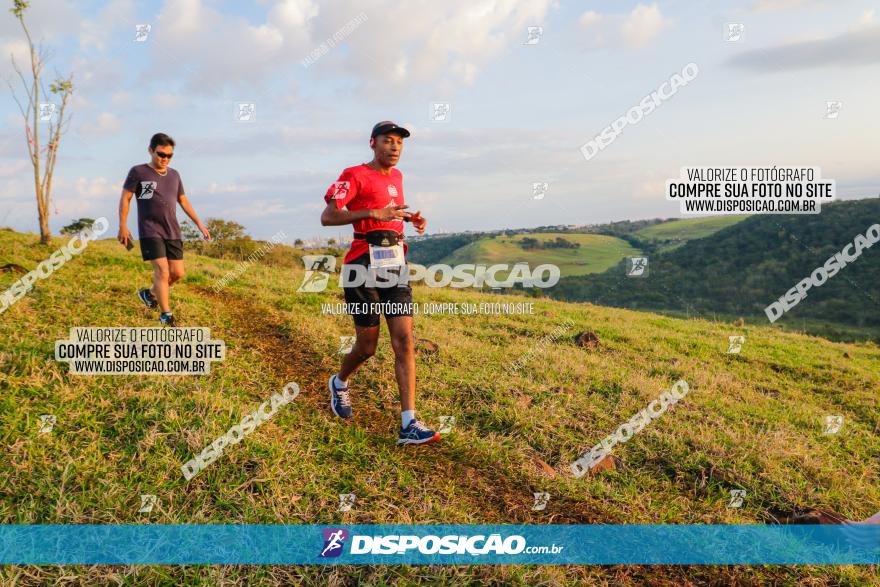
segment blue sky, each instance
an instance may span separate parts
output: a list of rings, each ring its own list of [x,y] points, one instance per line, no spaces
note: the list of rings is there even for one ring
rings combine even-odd
[[[178,141],[174,164],[199,215],[237,220],[255,237],[266,239],[281,229],[290,237],[338,236],[340,229],[319,227],[323,193],[345,167],[370,160],[369,130],[377,120],[392,119],[412,130],[400,162],[407,202],[429,219],[428,232],[596,223],[626,219],[679,216],[677,204],[663,199],[663,183],[686,165],[816,166],[837,182],[838,198],[876,197],[880,191],[880,124],[875,102],[880,84],[880,14],[869,1],[749,0],[742,2],[577,2],[527,1],[373,2],[288,0],[247,3],[200,0],[77,2],[34,2],[27,16],[33,33],[55,51],[47,71],[73,72],[76,87],[71,128],[62,140],[51,217],[53,231],[81,216],[116,218],[121,184],[130,166],[145,161],[148,136],[161,130]],[[0,97],[0,224],[31,232],[37,229],[36,206],[20,116],[7,87]],[[588,162],[578,148],[690,61],[700,65],[698,77]],[[21,55],[23,36],[13,16],[0,13],[0,75],[10,78],[9,52]],[[349,21],[361,20],[341,42],[306,67],[302,60]],[[450,121],[432,122],[429,111],[433,102],[451,103]],[[236,102],[256,103],[254,122],[235,121]],[[727,22],[745,26],[739,42],[725,39]],[[525,45],[528,26],[544,27],[538,44]],[[533,182],[548,182],[549,190],[541,201],[532,198]],[[828,100],[843,102],[837,119],[824,118]],[[146,42],[134,42],[136,23],[152,26]]]

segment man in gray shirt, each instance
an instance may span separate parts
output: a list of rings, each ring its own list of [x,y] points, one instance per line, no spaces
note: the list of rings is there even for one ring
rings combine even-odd
[[[132,167],[124,183],[119,208],[120,225],[118,239],[124,246],[131,248],[131,234],[126,226],[131,197],[136,196],[137,206],[139,243],[143,260],[151,262],[154,272],[152,288],[141,288],[136,294],[149,309],[160,308],[160,323],[167,326],[175,326],[174,318],[170,308],[169,294],[170,286],[184,277],[183,252],[181,230],[176,218],[176,207],[178,203],[195,224],[206,240],[210,240],[209,231],[201,222],[186,196],[178,172],[168,166],[173,155],[175,143],[170,136],[158,132],[151,138],[148,150],[151,157],[150,162]]]

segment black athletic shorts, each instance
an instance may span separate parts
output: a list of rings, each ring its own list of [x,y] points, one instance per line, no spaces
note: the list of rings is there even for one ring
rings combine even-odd
[[[139,242],[143,260],[146,261],[167,257],[168,260],[183,260],[183,251],[182,240],[169,240],[161,238],[142,238]]]
[[[375,287],[369,287],[365,284],[353,287],[344,286],[344,294],[348,312],[352,315],[356,326],[365,327],[372,327],[380,325],[380,313],[385,315],[386,319],[401,316],[412,316],[412,289],[408,283],[402,286],[396,285],[387,288]],[[358,264],[368,268],[369,264],[369,254],[365,254],[342,266],[342,271],[345,272],[346,265]]]

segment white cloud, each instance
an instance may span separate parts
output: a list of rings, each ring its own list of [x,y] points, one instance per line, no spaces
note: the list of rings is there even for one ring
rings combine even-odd
[[[579,35],[579,41],[582,45],[592,49],[608,46],[636,49],[645,47],[658,37],[661,32],[672,24],[672,20],[663,16],[657,2],[650,5],[638,4],[630,13],[602,14],[592,10],[584,12],[578,19],[577,25],[581,33],[587,33]]]
[[[96,217],[102,215],[109,217],[113,214],[117,204],[121,186],[110,182],[105,177],[80,177],[71,182],[62,177],[56,177],[52,191],[52,196],[50,209],[52,222],[60,222],[62,226],[68,224],[71,220],[82,217]],[[33,198],[32,186],[30,195]]]
[[[181,98],[179,95],[163,92],[155,94],[152,98],[152,100],[157,107],[163,110],[176,109],[181,102]]]
[[[251,219],[268,218],[278,218],[286,214],[290,214],[295,210],[282,201],[275,199],[270,200],[264,199],[249,199],[247,204],[229,205],[240,200],[230,197],[229,203],[223,206],[218,215],[223,218],[235,219],[236,221],[243,222]],[[206,216],[209,215],[206,211]]]
[[[306,28],[309,20],[315,18],[319,13],[319,8],[317,4],[309,0],[279,0],[270,12],[269,21],[279,28],[286,30],[291,30],[299,28]]]
[[[108,197],[118,196],[121,191],[121,186],[116,183],[112,183],[102,176],[90,178],[80,177],[75,180],[73,187],[77,200],[81,201],[98,200],[102,200]],[[63,182],[60,187],[66,187]]]
[[[759,48],[743,52],[730,58],[727,63],[739,67],[757,71],[780,73],[800,69],[831,67],[835,68],[874,65],[880,62],[880,25],[853,28],[836,36],[819,39],[782,44],[773,47]]]
[[[812,0],[757,0],[752,6],[752,10],[756,12],[770,12],[788,10],[801,7],[809,4],[816,3]]]
[[[118,132],[120,128],[120,120],[115,114],[108,112],[101,112],[93,122],[87,122],[82,124],[79,130],[80,134],[87,135],[104,135]]]
[[[366,2],[339,0],[328,9],[311,0],[278,0],[271,6],[263,23],[237,15],[221,13],[205,0],[167,0],[156,18],[148,42],[154,63],[141,82],[167,81],[170,74],[183,76],[185,91],[215,94],[228,88],[251,89],[256,81],[304,72],[301,61],[350,22],[358,23],[308,69],[307,75],[346,78],[360,84],[359,93],[368,98],[385,98],[390,90],[408,90],[429,85],[449,90],[474,83],[484,67],[507,47],[520,46],[526,27],[541,23],[554,0],[489,0],[476,4],[471,0],[452,0],[443,4],[421,0],[403,3],[386,0]],[[391,29],[387,23],[400,23]]]
[[[205,190],[206,193],[211,194],[227,194],[242,193],[254,191],[254,186],[250,185],[244,185],[233,182],[230,182],[225,184],[221,184],[217,182],[211,182]]]
[[[27,41],[23,39],[15,39],[4,42],[0,48],[1,53],[4,60],[8,59],[10,55],[14,58],[20,69],[24,72],[29,68],[30,61],[29,54],[29,47]]]
[[[111,100],[111,104],[115,106],[124,106],[129,104],[132,98],[131,93],[124,90],[120,90],[113,93],[110,98]]]
[[[860,16],[856,23],[855,27],[857,28],[872,27],[875,23],[875,9],[870,9],[864,11]]]
[[[52,42],[65,35],[76,35],[80,33],[81,27],[80,7],[75,6],[75,3],[68,0],[53,0],[49,2],[32,1],[25,13],[25,21],[33,39],[37,40],[42,39],[48,42]],[[0,20],[0,39],[5,39],[9,37],[24,38],[24,34],[18,21],[7,9],[11,2],[3,4],[3,16]]]
[[[600,23],[603,19],[602,15],[594,11],[587,11],[582,14],[578,20],[578,24],[582,29],[586,29]]]
[[[72,64],[69,70],[74,76],[74,98],[81,101],[74,104],[84,108],[91,103],[91,98],[102,100],[105,95],[117,90],[122,86],[125,78],[125,71],[121,62],[111,57],[89,56],[79,55],[72,60]],[[62,76],[66,76],[66,71],[60,71]],[[50,79],[55,77],[53,73]]]
[[[29,168],[29,161],[26,159],[15,159],[17,160],[0,162],[0,177],[7,177],[17,175],[25,169]]]
[[[672,22],[663,16],[658,5],[654,3],[649,6],[641,4],[637,5],[621,24],[620,33],[625,45],[631,48],[639,48],[645,46],[657,37],[661,31],[669,26]]]
[[[183,75],[185,88],[195,94],[215,94],[228,87],[246,87],[270,74],[280,63],[285,39],[283,33],[271,24],[253,24],[240,16],[218,12],[201,0],[167,0],[155,21],[146,44],[153,58],[152,66],[142,75],[142,83],[162,83],[166,85],[173,74]]]
[[[81,31],[79,35],[79,42],[80,48],[85,50],[93,48],[103,52],[106,48],[106,42],[111,38],[113,33],[121,29],[127,29],[131,31],[131,37],[134,38],[134,27],[133,23],[134,7],[132,0],[111,0],[106,3],[101,11],[95,19],[83,19],[81,26]]]
[[[341,71],[358,79],[364,92],[370,97],[384,97],[391,91],[402,91],[417,85],[431,87],[439,93],[447,93],[475,82],[483,68],[507,48],[521,45],[527,27],[542,23],[553,0],[516,1],[512,0],[489,0],[479,3],[468,0],[451,0],[444,3],[421,1],[401,3],[388,0],[365,5],[361,2],[346,1],[338,14],[351,15],[348,19],[314,19],[316,40],[330,36],[346,21],[363,12],[368,19],[345,40],[351,50],[345,53],[333,50],[311,70],[337,72]],[[407,23],[388,33],[387,22]]]

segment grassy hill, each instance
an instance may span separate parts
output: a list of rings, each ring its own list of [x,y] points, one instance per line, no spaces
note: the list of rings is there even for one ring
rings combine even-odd
[[[649,276],[642,279],[626,278],[623,263],[601,275],[565,277],[548,293],[557,298],[634,308],[751,318],[767,324],[764,308],[778,298],[880,219],[880,199],[869,199],[837,202],[824,206],[821,215],[752,216],[706,238],[690,241],[675,250],[649,255]],[[875,246],[863,251],[861,256],[819,287],[810,289],[807,297],[780,319],[777,324],[807,328],[814,332],[840,337],[867,336],[880,341],[880,248]]]
[[[682,240],[691,240],[705,237],[745,219],[749,215],[730,215],[721,216],[672,220],[646,227],[634,232],[635,235],[645,240],[661,241]]]
[[[652,313],[537,299],[534,316],[419,316],[415,336],[436,342],[439,353],[418,355],[418,411],[433,426],[443,414],[456,416],[456,428],[439,445],[403,450],[392,444],[399,419],[392,353],[384,329],[378,353],[353,380],[355,417],[347,423],[333,417],[327,405],[326,379],[339,365],[339,336],[354,334],[349,316],[321,315],[321,304],[343,299],[336,286],[320,294],[297,294],[303,271],[256,264],[218,294],[210,287],[239,264],[187,253],[188,275],[174,290],[174,312],[183,325],[211,327],[212,337],[225,340],[228,357],[206,376],[75,376],[53,358],[54,340],[66,338],[72,326],[154,326],[157,316],[140,306],[133,292],[150,277],[138,254],[107,240],[93,244],[0,316],[0,523],[191,523],[557,523],[668,523],[765,523],[818,506],[860,519],[875,512],[880,501],[880,369],[880,349],[874,344],[844,344],[767,327],[662,317]],[[516,585],[604,584],[623,585],[866,585],[877,581],[876,571],[866,567],[474,566],[436,567],[30,567],[0,568],[2,584],[251,585],[288,584],[325,585],[445,584]],[[690,383],[690,395],[613,453],[621,460],[618,469],[575,480],[567,465],[683,377]],[[179,467],[290,380],[299,383],[301,395],[188,483]],[[12,262],[31,269],[65,241],[41,247],[36,236],[0,231],[0,264]],[[510,301],[510,297],[415,287],[416,302]],[[581,330],[595,332],[602,343],[595,349],[578,348],[571,338]],[[843,414],[845,425],[837,435],[823,435],[823,420],[829,414]],[[340,493],[355,493],[358,501],[349,513],[336,513]],[[58,420],[51,434],[38,434],[39,415],[54,414]],[[159,496],[151,514],[137,513],[141,493]],[[728,508],[729,489],[747,490],[742,509]],[[569,320],[573,326],[546,348],[538,342]],[[746,335],[741,354],[727,354],[728,335]],[[530,511],[537,490],[551,494],[546,511]],[[0,292],[19,276],[0,274]],[[505,367],[526,356],[519,371]]]
[[[659,221],[622,222],[563,230],[523,230],[515,234],[493,233],[466,233],[454,235],[441,235],[414,240],[410,245],[409,260],[426,265],[437,263],[455,264],[464,263],[482,264],[528,262],[533,266],[542,263],[553,263],[559,266],[563,276],[577,276],[603,272],[617,265],[624,257],[637,255],[647,250],[654,252],[672,250],[690,240],[707,237],[742,220],[748,216],[728,216],[726,217],[701,218]],[[526,250],[520,244],[523,239],[536,239],[544,243],[557,238],[561,238],[581,245],[576,249],[545,248]]]
[[[729,215],[701,218],[693,218],[677,220],[672,220],[646,227],[632,233],[638,239],[643,241],[661,245],[658,251],[665,251],[674,249],[688,241],[708,237],[721,230],[748,218],[748,215]]]
[[[518,262],[527,262],[532,267],[545,263],[558,265],[562,275],[582,275],[590,273],[600,273],[617,264],[621,258],[638,254],[640,252],[621,239],[603,235],[591,234],[531,233],[508,236],[497,236],[490,238],[483,238],[457,249],[439,262],[451,265],[469,263],[490,265],[497,263],[514,264]],[[559,236],[570,242],[580,244],[579,248],[570,249],[546,248],[526,250],[519,243],[525,238],[533,238],[542,243],[553,240]]]

